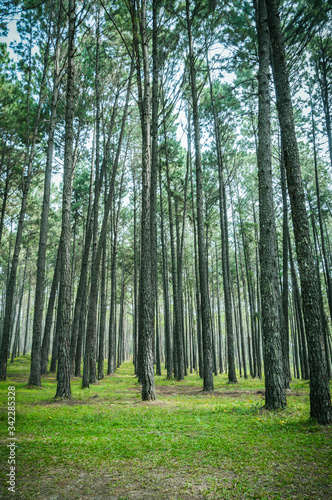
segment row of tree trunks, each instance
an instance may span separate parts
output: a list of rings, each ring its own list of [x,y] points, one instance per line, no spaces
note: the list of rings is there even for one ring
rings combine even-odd
[[[122,119],[116,154],[114,159],[111,177],[105,202],[104,212],[97,247],[92,256],[91,279],[90,291],[87,318],[86,346],[84,360],[82,387],[87,388],[90,383],[95,383],[97,380],[96,355],[97,329],[97,307],[99,287],[99,275],[102,253],[107,234],[107,229],[109,214],[112,205],[114,193],[116,176],[120,159],[122,144],[127,116],[131,85],[133,66],[132,64],[128,81],[125,104]]]
[[[44,54],[43,71],[40,85],[37,110],[31,143],[28,140],[25,158],[26,167],[22,175],[22,195],[20,212],[17,227],[15,246],[10,269],[10,275],[6,290],[6,300],[4,322],[0,355],[0,380],[6,380],[7,364],[7,357],[9,345],[10,331],[17,272],[21,247],[24,221],[26,213],[28,197],[31,181],[31,176],[37,138],[39,127],[47,74],[49,63],[50,33],[49,30]],[[29,69],[29,77],[27,95],[27,129],[29,132],[30,118],[31,75],[32,69],[30,64]],[[30,57],[31,59],[32,45],[32,40],[30,40]]]

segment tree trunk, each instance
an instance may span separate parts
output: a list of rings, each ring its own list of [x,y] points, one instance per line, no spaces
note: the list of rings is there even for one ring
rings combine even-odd
[[[77,344],[75,358],[75,367],[74,376],[76,377],[80,376],[81,372],[82,351],[83,349],[86,333],[86,309],[88,294],[89,285],[85,283],[85,287],[83,291],[82,300],[81,302],[80,313],[78,331]]]
[[[191,155],[189,159],[190,163],[191,192],[192,206],[192,218],[193,224],[194,246],[194,265],[195,285],[196,291],[195,295],[196,301],[196,309],[197,327],[198,361],[199,374],[200,378],[203,378],[203,373],[204,363],[203,359],[202,338],[202,328],[201,307],[200,302],[199,281],[198,270],[197,239],[196,222],[194,200],[193,177]],[[188,135],[191,135],[190,119],[190,115],[188,111]]]
[[[282,277],[282,303],[284,322],[284,326],[281,342],[282,340],[283,363],[285,379],[285,387],[289,389],[289,384],[291,376],[289,357],[289,317],[288,306],[289,287],[288,256],[289,251],[288,246],[288,211],[287,202],[286,179],[283,154],[283,148],[281,147],[280,169],[281,179],[281,185],[283,204],[283,235],[282,239],[283,245],[283,254]]]
[[[238,261],[238,257],[237,240],[234,215],[233,206],[231,202],[232,213],[233,229],[235,252],[234,250],[235,258],[236,275],[237,289],[238,301],[239,323],[240,333],[241,345],[241,349],[243,365],[244,377],[246,379],[248,378],[247,371],[246,355],[245,348],[244,334],[242,314],[241,298],[240,285],[240,281]]]
[[[146,14],[146,1],[142,0],[139,11],[135,12],[135,6],[132,13],[134,44],[137,61],[137,76],[142,137],[142,202],[141,225],[141,254],[139,304],[139,330],[138,334],[139,346],[139,378],[142,385],[142,401],[156,400],[154,376],[154,354],[153,350],[154,338],[154,318],[155,314],[154,305],[151,289],[152,278],[151,257],[151,182],[151,150],[150,146],[151,134],[150,112],[151,106],[147,29]],[[139,25],[144,79],[142,81],[139,52],[138,25]]]
[[[29,274],[29,280],[28,291],[29,289],[28,295],[27,310],[26,314],[25,331],[25,335],[23,351],[23,356],[25,356],[27,351],[27,345],[29,333],[29,320],[30,310],[31,290],[31,274]]]
[[[113,237],[112,249],[111,262],[111,296],[110,307],[109,330],[109,345],[108,364],[108,368],[107,375],[113,375],[115,371],[116,365],[116,330],[115,319],[116,297],[116,270],[117,248],[117,227],[115,226]]]
[[[151,142],[151,184],[150,207],[151,246],[151,273],[152,281],[151,286],[153,306],[155,311],[155,320],[154,324],[155,332],[154,337],[159,347],[158,317],[157,303],[158,285],[157,252],[157,219],[156,215],[157,209],[157,195],[158,173],[158,106],[159,102],[158,97],[158,80],[159,76],[158,57],[158,20],[159,0],[152,0],[152,6],[153,20],[152,43],[153,74],[152,77],[152,103]],[[160,370],[160,355],[158,346],[155,350],[155,355],[157,362],[159,359],[159,369],[157,365],[157,375]]]
[[[135,374],[137,374],[138,363],[137,362],[138,338],[138,261],[137,238],[137,203],[136,184],[135,169],[135,165],[132,166],[133,178],[133,192],[134,214],[134,235],[133,233],[134,241],[134,299],[133,322],[133,361],[135,368]]]
[[[265,386],[265,409],[283,409],[286,405],[286,399],[281,346],[281,320],[279,314],[281,301],[278,276],[278,268],[275,217],[274,208],[271,158],[270,113],[269,70],[269,36],[265,0],[258,0],[257,25],[259,60],[258,85],[259,101],[258,124],[258,140],[257,157],[259,192],[259,216],[260,238],[259,247],[260,269],[260,281],[264,362]]]
[[[5,213],[7,198],[8,198],[9,184],[10,176],[9,171],[10,173],[10,169],[9,165],[7,165],[6,172],[6,177],[4,190],[2,193],[2,203],[0,221],[0,244],[1,246],[2,234],[3,230]]]
[[[57,368],[58,355],[59,341],[59,321],[58,312],[56,309],[56,321],[53,338],[52,349],[51,359],[50,368],[50,373],[55,373]]]
[[[64,173],[63,184],[62,213],[62,233],[60,241],[60,254],[61,258],[58,312],[59,351],[58,356],[57,388],[55,397],[59,397],[65,399],[71,399],[70,372],[69,352],[70,342],[71,289],[70,270],[71,209],[72,184],[74,160],[73,147],[74,131],[73,127],[74,123],[74,94],[75,90],[74,79],[74,58],[75,48],[74,43],[76,18],[75,7],[76,9],[75,0],[69,0],[68,11],[68,51],[67,76],[65,123]]]
[[[101,288],[100,311],[99,338],[98,355],[98,371],[97,376],[98,380],[104,379],[104,359],[105,339],[106,317],[106,238],[105,240],[103,250],[102,260],[101,281]]]
[[[58,10],[56,32],[56,41],[54,59],[54,67],[53,84],[52,101],[48,137],[44,182],[44,190],[43,201],[40,225],[39,246],[38,252],[34,309],[33,331],[31,355],[31,361],[29,385],[41,386],[42,340],[43,312],[44,308],[45,286],[45,267],[48,229],[48,222],[50,203],[50,194],[52,170],[52,165],[54,145],[54,135],[56,125],[60,78],[60,46],[62,9],[60,3]]]
[[[19,295],[18,315],[16,324],[16,328],[13,348],[11,361],[13,364],[15,356],[19,356],[19,348],[20,326],[20,322],[22,306],[24,292],[24,288],[27,269],[28,253],[26,251],[26,255],[24,268],[21,289]]]
[[[186,17],[189,47],[189,57],[193,111],[193,115],[195,146],[196,185],[197,207],[197,228],[198,242],[199,268],[201,303],[202,331],[204,365],[203,374],[203,391],[211,391],[214,389],[213,378],[212,344],[210,322],[208,289],[207,268],[207,259],[206,255],[207,251],[205,247],[204,226],[203,197],[201,152],[197,89],[196,86],[196,75],[192,35],[192,20],[190,17],[190,1],[186,0]]]
[[[179,284],[177,267],[178,261],[176,257],[174,231],[174,224],[172,203],[171,190],[169,166],[168,149],[168,144],[166,127],[165,103],[163,99],[163,112],[164,110],[163,118],[165,149],[166,175],[167,179],[168,202],[169,220],[170,242],[172,269],[173,306],[174,314],[173,342],[174,352],[174,356],[173,360],[174,366],[174,376],[179,380],[184,380],[184,359],[181,323],[181,314],[178,284]]]
[[[162,250],[163,274],[163,283],[164,305],[164,322],[165,344],[166,365],[167,379],[171,379],[173,370],[172,350],[171,341],[170,315],[169,308],[169,289],[168,274],[167,251],[167,246],[165,242],[164,215],[162,195],[161,173],[161,169],[159,169],[160,202],[160,213],[161,235]]]
[[[324,352],[324,346],[322,334],[322,321],[320,312],[318,291],[312,247],[305,201],[295,129],[285,50],[278,9],[278,0],[266,0],[271,41],[275,66],[275,82],[278,112],[284,148],[284,154],[288,188],[291,204],[294,233],[300,273],[303,307],[308,346],[310,373],[310,413],[312,417],[317,419],[319,423],[326,424],[332,421],[331,401]]]

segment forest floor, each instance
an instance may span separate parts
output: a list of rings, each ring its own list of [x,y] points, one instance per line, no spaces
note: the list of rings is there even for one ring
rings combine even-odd
[[[167,381],[164,374],[156,378],[157,401],[148,403],[141,402],[140,388],[134,375],[132,362],[128,361],[111,377],[106,378],[82,391],[80,377],[72,380],[73,399],[69,401],[54,400],[57,379],[52,374],[42,378],[42,388],[27,387],[30,360],[27,356],[16,359],[13,364],[9,364],[7,381],[0,383],[1,422],[0,471],[0,498],[63,500],[85,499],[134,500],[188,500],[269,499],[331,500],[332,478],[331,426],[321,426],[309,419],[309,386],[307,381],[293,380],[287,399],[289,403],[284,411],[268,412],[262,409],[264,402],[264,380],[239,378],[238,384],[227,384],[227,374],[215,377],[215,392],[206,394],[201,391],[202,382],[196,374],[189,374],[183,382]],[[16,494],[8,492],[6,483],[9,471],[8,458],[7,402],[8,386],[16,386]]]

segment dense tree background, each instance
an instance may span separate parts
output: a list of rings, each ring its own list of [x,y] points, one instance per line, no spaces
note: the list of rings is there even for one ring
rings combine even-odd
[[[38,386],[47,369],[57,373],[57,396],[70,398],[70,377],[82,375],[83,388],[112,373],[131,355],[145,400],[155,400],[154,373],[165,367],[167,378],[183,379],[190,370],[200,374],[204,391],[213,391],[213,376],[227,371],[231,383],[239,377],[265,377],[267,409],[285,407],[286,393],[292,378],[311,379],[311,415],[323,424],[332,420],[328,381],[331,377],[332,157],[331,113],[332,99],[332,15],[329,1],[224,1],[130,0],[123,1],[33,0],[1,1],[0,24],[0,180],[1,202],[0,231],[0,378],[5,380],[7,363],[31,351],[30,384]]]

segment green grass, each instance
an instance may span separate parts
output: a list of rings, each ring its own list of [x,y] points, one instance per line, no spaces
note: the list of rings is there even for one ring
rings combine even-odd
[[[157,401],[152,403],[141,403],[140,388],[134,376],[132,363],[126,361],[113,377],[109,377],[85,390],[81,390],[81,379],[77,378],[72,381],[73,402],[54,401],[56,381],[53,375],[42,378],[42,388],[27,388],[30,357],[26,356],[9,365],[7,382],[0,382],[1,422],[1,464],[2,498],[6,498],[7,448],[7,387],[14,384],[16,388],[17,484],[18,498],[94,498],[219,499],[326,499],[331,498],[331,426],[322,427],[309,419],[309,388],[307,382],[295,380],[291,385],[287,408],[281,412],[267,412],[262,410],[264,381],[256,379],[240,380],[238,384],[228,384],[226,375],[215,377],[215,393],[205,394],[201,392],[202,382],[196,374],[190,374],[183,382],[167,381],[165,375],[156,377]]]

